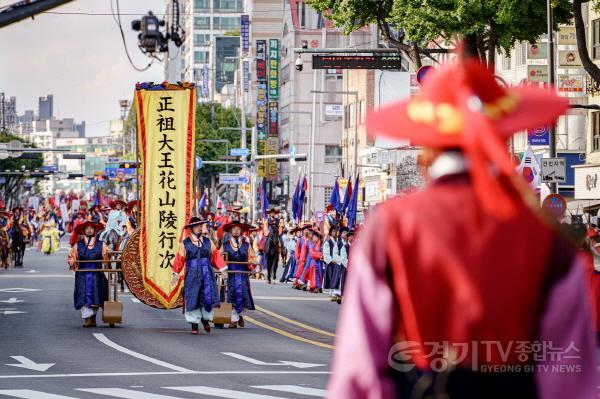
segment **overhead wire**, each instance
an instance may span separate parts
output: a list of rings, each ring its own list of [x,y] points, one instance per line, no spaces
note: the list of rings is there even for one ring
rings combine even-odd
[[[111,13],[116,22],[119,29],[121,35],[122,41],[126,55],[130,64],[135,70],[139,72],[143,72],[147,70],[151,67],[154,62],[154,57],[146,67],[141,68],[135,65],[132,59],[128,50],[124,33],[122,26],[121,17],[120,11],[119,0],[115,0],[116,4],[116,19],[115,14],[113,6],[113,0],[108,0],[110,1]]]

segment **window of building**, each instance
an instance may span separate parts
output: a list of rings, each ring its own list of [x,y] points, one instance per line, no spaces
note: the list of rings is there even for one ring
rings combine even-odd
[[[592,21],[592,58],[595,60],[600,59],[600,19],[597,19]]]
[[[600,112],[593,112],[591,113],[592,119],[591,117],[592,129],[592,151],[600,151]]]
[[[325,204],[329,204],[329,203],[331,196],[333,190],[332,187],[325,187],[324,190],[324,202]]]
[[[340,162],[342,158],[342,150],[341,146],[337,145],[326,145],[325,148],[325,163],[333,163]]]
[[[291,65],[287,64],[281,68],[281,85],[286,84],[290,79],[290,66]]]
[[[359,124],[363,124],[365,123],[366,115],[366,101],[365,99],[361,99],[359,103]]]
[[[299,5],[300,11],[299,9],[300,17],[300,26],[303,28],[307,27],[306,26],[306,7],[304,2],[301,2]]]
[[[520,42],[516,47],[516,64],[519,66],[525,65],[526,61],[527,53],[527,49],[528,43],[526,42]]]
[[[195,63],[201,63],[205,64],[209,62],[209,52],[207,51],[195,51],[194,54],[194,59]]]
[[[502,66],[504,70],[510,70],[511,68],[511,59],[509,55],[504,55],[503,57],[503,61]]]
[[[240,17],[213,17],[213,29],[227,30],[240,29]]]
[[[210,34],[194,34],[194,46],[210,46],[211,37]]]
[[[209,10],[209,0],[194,0],[194,11],[204,11]]]
[[[214,0],[213,4],[214,12],[243,12],[243,0]]]
[[[210,17],[194,17],[194,28],[197,29],[210,29]]]

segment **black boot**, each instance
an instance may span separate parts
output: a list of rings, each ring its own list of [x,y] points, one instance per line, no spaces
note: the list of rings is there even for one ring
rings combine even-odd
[[[191,334],[198,334],[198,323],[192,323],[191,325],[192,331],[191,329]]]
[[[211,328],[209,322],[206,320],[202,319],[201,322],[202,320],[203,327],[206,333],[210,333],[211,332]]]

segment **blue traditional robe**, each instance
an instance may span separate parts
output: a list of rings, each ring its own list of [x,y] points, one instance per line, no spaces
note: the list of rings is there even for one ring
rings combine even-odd
[[[93,306],[103,307],[104,301],[108,300],[108,281],[104,274],[100,272],[92,272],[88,273],[82,272],[75,273],[74,304],[75,309],[79,310],[84,306],[90,308]],[[89,248],[83,239],[77,242],[77,258],[80,262],[78,264],[78,270],[102,269],[104,264],[96,262],[92,263],[81,262],[81,261],[94,260],[102,260],[103,256],[102,252],[103,244],[102,240],[97,240],[92,248]]]
[[[239,314],[245,309],[251,310],[255,309],[250,286],[249,275],[240,273],[229,273],[227,281],[227,301],[232,304],[234,310]],[[231,263],[229,262],[248,262],[250,245],[246,242],[243,242],[237,251],[232,246],[230,240],[223,243],[223,251],[227,254],[228,268],[229,271],[249,271],[248,265]]]
[[[195,245],[190,238],[186,238],[183,242],[185,249],[185,271],[184,288],[185,308],[186,314],[201,309],[204,319],[212,319],[212,309],[219,304],[218,294],[215,275],[210,261],[211,257],[211,245],[210,240],[206,237],[201,237],[202,246]]]

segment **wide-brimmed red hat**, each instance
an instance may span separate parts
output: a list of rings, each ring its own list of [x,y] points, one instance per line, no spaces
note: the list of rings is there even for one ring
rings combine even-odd
[[[115,200],[110,203],[110,207],[113,209],[116,209],[116,207],[119,203],[122,207],[122,209],[126,208],[127,205],[126,202],[125,202],[121,200]]]
[[[17,210],[22,212],[23,210],[23,208],[19,206],[16,206],[12,208],[12,211],[13,213],[17,211]]]
[[[252,226],[248,225],[250,224],[243,223],[239,221],[234,221],[227,224],[222,229],[226,232],[230,232],[233,227],[240,227],[243,232],[246,232],[250,230]]]
[[[215,218],[215,214],[212,212],[205,212],[204,214],[205,218],[208,218],[210,215],[213,219]]]
[[[86,228],[91,226],[94,227],[95,233],[97,233],[105,228],[103,224],[91,221],[87,221],[77,225],[77,226],[74,231],[75,235],[80,235],[84,234],[84,231]]]
[[[515,185],[522,185],[515,180],[516,172],[507,150],[506,141],[515,132],[550,124],[568,108],[568,100],[557,95],[553,91],[534,87],[502,87],[486,67],[476,60],[461,58],[456,63],[444,66],[440,69],[427,74],[419,95],[385,106],[380,111],[367,115],[368,133],[394,139],[408,139],[414,144],[435,148],[460,149],[469,162],[469,170],[477,196],[488,211],[500,217],[513,215],[515,210],[515,200],[500,182],[502,176],[507,177]]]
[[[127,203],[126,208],[125,208],[127,212],[131,212],[133,208],[133,207],[138,206],[139,208],[139,200],[134,200]]]
[[[12,217],[12,213],[7,211],[0,211],[0,216],[4,216],[9,218]]]

